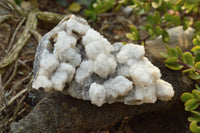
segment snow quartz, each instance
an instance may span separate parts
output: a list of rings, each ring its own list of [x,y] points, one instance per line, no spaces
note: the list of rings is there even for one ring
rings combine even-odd
[[[137,105],[145,103],[154,103],[157,99],[164,100],[170,100],[175,93],[171,84],[161,79],[161,74],[159,69],[155,66],[144,56],[145,52],[143,46],[132,44],[128,44],[124,45],[118,42],[111,45],[109,41],[89,26],[86,20],[72,15],[66,17],[52,30],[43,37],[37,50],[34,65],[34,70],[35,78],[33,84],[33,88],[38,89],[42,87],[47,91],[55,90],[62,91],[66,90],[68,94],[76,98],[87,100],[90,100],[93,105],[101,106],[105,103],[122,102],[129,105]],[[65,86],[69,86],[66,89]]]

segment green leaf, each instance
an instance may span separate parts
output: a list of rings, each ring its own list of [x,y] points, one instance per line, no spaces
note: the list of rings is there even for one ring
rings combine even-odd
[[[200,3],[200,0],[186,0],[187,4],[192,4],[190,5],[194,4],[198,4],[199,1]]]
[[[192,122],[193,121],[200,122],[200,117],[194,116],[192,117],[188,117],[188,121]],[[191,110],[191,112],[192,112],[192,111]]]
[[[189,28],[190,24],[189,19],[185,17],[183,19],[183,29],[185,30]]]
[[[151,39],[154,39],[156,36],[156,34],[155,34],[153,26],[150,24],[146,24],[145,26],[145,30],[148,32],[151,37]]]
[[[169,14],[165,13],[167,14],[164,14],[164,17],[165,21],[170,22],[174,21],[173,20],[173,15]]]
[[[95,21],[97,20],[97,15],[95,11],[93,10],[84,10],[84,12],[87,17],[88,18],[89,18]]]
[[[200,53],[197,53],[195,56],[195,60],[194,58],[195,62],[200,62]]]
[[[164,57],[165,58],[169,58],[170,56],[168,54],[161,52],[160,51],[160,55]]]
[[[154,12],[153,20],[153,24],[155,24],[156,25],[161,23],[161,20],[160,13],[157,11]]]
[[[162,34],[162,28],[160,26],[156,26],[155,29],[156,35],[158,36]]]
[[[165,30],[163,30],[162,34],[162,38],[163,42],[168,42],[169,40],[169,35],[167,31]]]
[[[198,107],[200,103],[198,103],[196,99],[191,99],[187,101],[184,105],[185,105],[185,109],[186,111],[190,111],[194,110]]]
[[[161,6],[162,2],[162,0],[153,0],[155,1],[151,1],[153,2],[151,3],[153,8],[159,8]]]
[[[176,49],[177,53],[178,53],[180,60],[184,62],[185,59],[183,55],[183,52],[180,47],[177,46]]]
[[[178,64],[165,64],[165,66],[173,70],[180,70],[184,67],[182,65]]]
[[[195,72],[195,68],[188,68],[190,69],[186,69],[182,72],[184,73]]]
[[[130,33],[127,33],[126,36],[128,39],[135,41],[139,40],[139,36],[134,32]]]
[[[195,68],[199,70],[200,70],[200,62],[196,62],[195,64]]]
[[[190,112],[194,115],[192,116],[199,117],[200,119],[200,112],[198,111],[192,111]]]
[[[190,66],[194,66],[194,59],[191,53],[190,52],[186,52],[183,54],[185,61],[184,63],[190,65]]]
[[[200,133],[200,127],[198,126],[196,121],[192,121],[190,124],[190,128],[189,126],[190,130],[191,131],[194,133]]]
[[[166,49],[167,47],[167,54],[171,57],[177,57],[178,59],[178,51],[177,53],[176,49],[172,48],[169,48],[167,45]]]
[[[191,51],[195,54],[200,53],[200,46],[196,46],[192,48]]]
[[[186,92],[181,95],[181,100],[184,102],[188,101],[188,100],[196,98],[191,94],[192,93]]]
[[[200,91],[200,87],[196,84],[195,83],[195,88],[199,91]]]
[[[200,30],[200,21],[196,21],[194,24],[194,27],[198,30]]]
[[[178,61],[177,57],[171,57],[167,59],[164,61],[164,62],[168,64],[172,63],[176,63]]]
[[[174,15],[173,20],[173,24],[177,26],[178,24],[179,26],[181,21],[179,16],[178,15]]]
[[[200,45],[200,42],[196,39],[198,38],[194,38],[193,40],[193,44],[196,46]]]
[[[199,80],[200,78],[200,74],[196,72],[192,72],[188,73],[189,77],[194,80]]]
[[[73,2],[73,3],[69,5],[68,10],[74,12],[79,12],[81,9],[81,5],[75,2]]]
[[[192,92],[193,96],[197,99],[196,100],[200,101],[200,92],[197,90],[193,90]]]

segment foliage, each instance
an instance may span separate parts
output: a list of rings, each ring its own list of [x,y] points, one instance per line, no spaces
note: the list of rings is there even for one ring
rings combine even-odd
[[[116,1],[114,0],[97,0],[96,3],[90,4],[92,5],[88,8],[90,9],[85,9],[84,12],[87,17],[93,20],[96,20],[97,19],[97,15],[101,13],[103,13],[113,8],[115,4]]]
[[[200,104],[200,90],[199,86],[196,85],[196,89],[193,90],[192,93],[186,92],[181,95],[181,99],[184,103],[185,101],[185,109],[186,111],[190,111],[192,114],[192,116],[188,118],[188,121],[192,122],[190,124],[190,130],[195,133],[199,133],[200,131],[200,126],[197,125],[198,122],[200,122],[200,111],[197,110]]]
[[[167,47],[167,53],[161,53],[162,56],[166,58],[165,63],[166,67],[167,67],[173,70],[183,70],[183,73],[187,73],[188,75],[191,79],[199,81],[200,79],[200,21],[196,21],[194,24],[195,32],[193,36],[193,43],[194,47],[191,50],[191,52],[183,52],[179,47],[173,48],[171,48]],[[200,88],[197,84],[195,89],[190,93],[188,92],[183,93],[181,97],[181,99],[185,104],[184,103],[185,109],[186,111],[190,111],[191,112],[193,116],[188,118],[188,120],[190,123],[190,130],[195,133],[199,133],[200,131],[200,125],[199,127],[197,123],[199,123],[200,121],[200,113],[199,109],[200,101]],[[186,20],[185,23],[187,23]]]

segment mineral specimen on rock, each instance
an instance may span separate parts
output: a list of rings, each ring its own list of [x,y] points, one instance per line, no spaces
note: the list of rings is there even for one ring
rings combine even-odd
[[[71,15],[66,17],[52,30],[45,35],[42,39],[37,50],[34,65],[34,70],[35,78],[33,84],[33,88],[38,89],[42,87],[47,91],[54,90],[63,91],[66,85],[67,93],[72,96],[79,99],[89,100],[94,104],[101,107],[104,103],[123,102],[129,105],[136,105],[146,103],[154,103],[157,99],[164,100],[170,100],[174,94],[174,90],[170,83],[160,79],[161,75],[160,70],[155,66],[144,56],[145,52],[143,46],[132,44],[128,44],[124,45],[118,42],[112,45],[109,41],[88,25],[87,20]]]

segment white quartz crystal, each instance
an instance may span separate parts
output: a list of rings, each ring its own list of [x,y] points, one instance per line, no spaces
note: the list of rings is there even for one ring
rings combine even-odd
[[[114,71],[115,73],[116,65],[117,65],[115,60],[114,59],[114,58],[106,56],[107,55],[101,54],[96,58],[96,60],[94,62],[94,72],[101,77],[107,77],[108,75],[113,73]]]
[[[127,44],[123,46],[117,56],[119,64],[120,63],[128,63],[126,62],[130,59],[138,59],[138,60],[142,58],[144,56],[145,50],[144,52],[144,47],[142,46],[131,44]]]
[[[132,87],[132,82],[125,78],[126,77],[120,76],[118,76],[113,79],[109,79],[111,80],[106,81],[105,86],[107,95],[113,97],[113,98],[117,98],[117,97],[126,95],[128,92],[132,90],[133,86]]]
[[[157,80],[156,84],[157,90],[156,91],[158,99],[163,100],[169,100],[173,97],[174,93],[174,92],[173,88],[171,84],[161,79]]]
[[[112,44],[98,32],[91,28],[83,18],[81,18],[71,15],[65,18],[52,30],[43,37],[38,48],[34,64],[34,72],[35,78],[33,84],[33,88],[37,89],[42,88],[46,91],[54,90],[63,91],[67,91],[67,94],[79,99],[90,100],[93,105],[101,106],[106,103],[122,102],[129,105],[137,105],[145,103],[154,103],[157,99],[164,100],[170,100],[175,93],[171,84],[161,79],[161,75],[160,70],[149,61],[144,55],[145,54],[144,47],[136,44],[127,44],[125,45],[119,42]]]
[[[101,85],[96,83],[92,83],[89,89],[89,97],[91,101],[91,103],[96,104],[98,106],[102,106],[102,104],[103,104],[105,100],[105,96],[106,92],[104,87]]]
[[[86,78],[90,77],[93,72],[93,63],[94,65],[93,61],[89,60],[85,61],[83,61],[80,65],[80,66],[77,70],[76,72],[75,79],[77,83],[83,83],[84,82]]]

